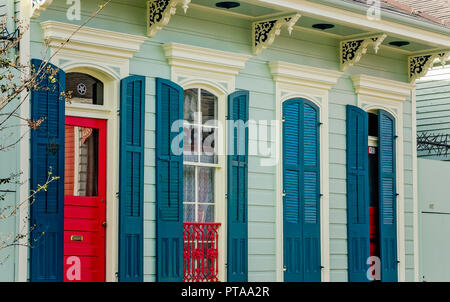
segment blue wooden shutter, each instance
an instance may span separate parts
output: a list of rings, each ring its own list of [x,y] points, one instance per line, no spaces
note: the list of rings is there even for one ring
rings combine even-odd
[[[293,99],[284,102],[283,107],[283,209],[284,217],[283,222],[284,252],[284,265],[285,271],[284,280],[288,282],[296,282],[305,281],[312,282],[321,280],[320,222],[320,137],[319,108],[312,103],[303,99]]]
[[[143,225],[144,155],[145,111],[145,77],[139,76],[131,76],[121,80],[120,130],[120,166],[119,187],[120,185],[119,216],[119,281],[124,282],[143,282]]]
[[[383,282],[393,282],[397,281],[397,242],[396,219],[396,201],[397,197],[396,190],[396,161],[395,157],[396,151],[396,147],[395,120],[393,116],[383,110],[379,110],[378,118],[379,120],[379,195],[379,208],[380,242],[381,264],[381,277]]]
[[[49,170],[51,170],[53,175],[60,179],[50,183],[47,190],[39,192],[35,197],[35,201],[31,206],[31,251],[31,282],[54,281],[63,282],[63,245],[64,223],[64,147],[65,101],[61,94],[65,89],[65,73],[59,69],[53,80],[48,72],[41,72],[37,77],[39,88],[31,91],[31,120],[45,119],[38,129],[31,131],[31,190],[35,190],[40,185],[44,185],[47,179]],[[31,60],[32,67],[37,72],[43,63],[41,60]],[[46,65],[52,70],[58,70],[53,64]]]
[[[245,127],[248,121],[249,115],[249,91],[238,91],[228,96],[228,120],[238,127],[232,126],[228,128],[228,199],[227,203],[228,211],[228,235],[227,254],[228,258],[227,273],[227,282],[246,282],[248,279],[248,216],[247,204],[248,194],[248,127]]]
[[[301,165],[300,161],[301,137],[301,111],[302,100],[288,100],[283,103],[283,197],[283,213],[284,267],[285,271],[284,276],[284,282],[299,282],[303,281],[302,241],[301,204]]]
[[[157,207],[156,211],[157,224],[156,228],[157,234],[157,280],[161,282],[179,282],[183,280],[183,198],[183,156],[182,152],[183,144],[183,107],[184,91],[180,86],[168,80],[157,78],[156,83],[156,194]]]
[[[367,261],[370,256],[369,195],[368,153],[368,114],[358,107],[347,105],[347,192],[347,221],[348,265],[348,277],[350,282],[361,282],[370,281],[367,277],[367,271],[369,267]]]
[[[321,198],[320,187],[320,131],[319,108],[310,101],[303,100],[302,109],[302,121],[301,126],[303,127],[301,134],[303,141],[302,147],[300,155],[303,160],[301,166],[302,170],[301,187],[303,188],[302,197],[303,249],[304,257],[304,282],[319,282],[321,279],[321,258],[320,235],[320,202]]]

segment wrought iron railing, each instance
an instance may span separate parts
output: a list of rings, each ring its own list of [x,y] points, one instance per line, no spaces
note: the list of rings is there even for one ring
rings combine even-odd
[[[220,223],[184,223],[183,240],[184,240],[183,255],[183,262],[184,282],[219,282],[218,275],[219,271],[218,264],[218,244]]]

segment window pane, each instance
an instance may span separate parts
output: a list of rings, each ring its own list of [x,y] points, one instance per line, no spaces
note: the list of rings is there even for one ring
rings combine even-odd
[[[212,205],[198,205],[198,213],[197,222],[204,223],[206,222],[207,223],[215,222],[214,215],[214,206]]]
[[[98,142],[98,129],[66,125],[65,128],[65,195],[70,196],[98,196]]]
[[[198,112],[198,89],[189,89],[184,91],[184,120],[189,122],[192,123],[194,122],[194,114]]]
[[[184,210],[184,214],[183,221],[186,222],[196,222],[195,219],[195,205],[193,204],[186,204],[183,206]]]
[[[204,163],[217,163],[217,154],[216,149],[217,129],[215,128],[207,128],[203,127],[202,130],[202,140],[201,149],[202,147],[201,162]]]
[[[211,121],[207,124],[210,126],[217,126],[216,119],[217,121],[217,97],[211,93],[207,91],[202,89],[201,92],[201,108],[203,124],[209,121]]]
[[[201,203],[214,203],[214,168],[204,167],[198,167],[198,202]]]
[[[195,202],[195,167],[191,166],[184,166],[183,169],[184,176],[183,181],[184,190],[183,191],[183,201],[186,202]]]
[[[183,150],[184,154],[184,161],[193,162],[198,162],[198,134],[199,128],[194,126],[189,125],[185,125],[184,130],[183,144],[184,144]]]
[[[72,97],[70,101],[73,103],[90,104],[99,105],[103,105],[103,83],[97,79],[89,75],[81,73],[68,73],[66,76],[66,91],[71,93]]]

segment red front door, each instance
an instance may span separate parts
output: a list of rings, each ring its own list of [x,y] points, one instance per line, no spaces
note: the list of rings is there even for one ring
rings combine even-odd
[[[65,124],[65,199],[64,222],[64,282],[105,282],[105,262],[106,194],[106,121],[102,120],[73,117],[66,117]]]

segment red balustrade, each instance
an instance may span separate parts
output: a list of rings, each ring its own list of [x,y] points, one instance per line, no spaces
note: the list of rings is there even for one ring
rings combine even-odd
[[[221,225],[220,223],[184,223],[183,240],[184,240],[183,255],[183,262],[184,282],[219,282],[218,277],[218,241],[219,235],[218,231]]]

